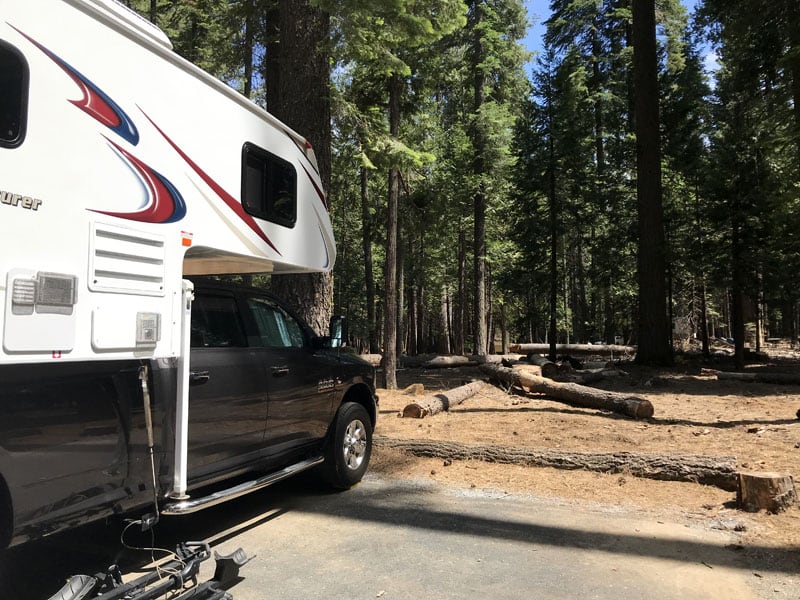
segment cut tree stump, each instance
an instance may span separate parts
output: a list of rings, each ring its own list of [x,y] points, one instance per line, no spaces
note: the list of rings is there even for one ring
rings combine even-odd
[[[407,440],[387,438],[376,436],[373,441],[377,446],[401,450],[418,456],[456,460],[479,460],[487,462],[509,464],[611,473],[623,473],[638,477],[658,480],[692,482],[715,486],[728,491],[736,491],[736,458],[731,456],[680,455],[676,454],[664,455],[623,452],[578,452],[493,445],[474,445],[455,442],[431,440]]]
[[[539,377],[512,369],[487,364],[481,366],[481,370],[492,377],[506,383],[518,385],[532,392],[543,393],[551,398],[571,404],[585,407],[611,411],[636,418],[649,418],[653,416],[654,410],[652,403],[647,399],[589,387],[574,383],[557,382],[543,377]]]
[[[761,510],[766,510],[771,513],[782,512],[797,502],[797,493],[792,476],[786,473],[766,472],[738,472],[737,477],[737,506],[748,512],[757,512]]]
[[[479,380],[453,389],[448,391],[426,397],[417,402],[408,404],[402,411],[402,416],[406,418],[423,418],[428,415],[436,414],[440,412],[449,410],[451,406],[459,404],[478,393],[485,384]]]

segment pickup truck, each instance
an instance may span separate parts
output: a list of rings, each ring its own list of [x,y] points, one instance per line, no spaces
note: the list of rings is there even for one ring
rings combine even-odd
[[[377,411],[373,366],[340,347],[342,320],[332,319],[332,336],[318,337],[276,299],[261,290],[206,279],[194,279],[195,295],[192,306],[188,420],[187,497],[168,498],[174,471],[177,371],[174,358],[55,364],[1,365],[0,370],[0,546],[13,545],[114,514],[148,513],[144,524],[159,514],[186,514],[260,488],[301,471],[314,469],[325,485],[344,490],[361,481],[369,462]],[[146,403],[141,400],[147,383],[153,426],[147,427]]]

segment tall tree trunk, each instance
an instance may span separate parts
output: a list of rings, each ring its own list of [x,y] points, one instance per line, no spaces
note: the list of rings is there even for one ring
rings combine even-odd
[[[386,217],[386,250],[385,265],[384,338],[383,367],[386,389],[397,389],[396,369],[397,365],[397,276],[398,212],[400,189],[400,173],[398,168],[394,166],[389,170],[389,187]],[[399,75],[390,76],[389,85],[389,117],[390,133],[395,139],[399,135],[400,115],[400,101],[402,81]]]
[[[397,341],[396,352],[399,357],[406,351],[408,320],[406,316],[405,307],[406,303],[405,296],[405,245],[403,241],[402,227],[398,218],[397,269],[397,294],[398,298],[397,303]]]
[[[245,14],[244,33],[244,46],[242,56],[244,64],[244,80],[243,93],[245,97],[250,98],[252,93],[253,65],[253,52],[255,40],[255,21],[253,0],[245,0],[244,5]]]
[[[636,360],[640,364],[667,365],[672,363],[672,349],[669,344],[669,325],[667,318],[665,285],[666,249],[663,221],[660,152],[659,108],[654,0],[633,0],[634,79],[636,148],[637,152],[637,197],[639,236],[638,271],[639,291],[638,347]]]
[[[308,0],[283,0],[279,3],[278,14],[279,41],[267,49],[274,54],[267,60],[277,64],[267,67],[267,74],[279,73],[278,82],[267,82],[267,104],[270,112],[291,128],[305,135],[315,150],[324,189],[330,189],[331,160],[330,61],[326,46],[329,33],[329,15],[321,10],[311,6]],[[326,333],[332,309],[333,279],[330,273],[273,276],[271,282],[271,291],[286,301],[318,334]]]
[[[473,90],[474,94],[473,113],[475,119],[472,134],[474,156],[473,163],[473,171],[477,185],[474,197],[474,236],[473,240],[474,280],[474,295],[473,316],[475,348],[474,353],[479,356],[486,356],[488,346],[486,316],[486,216],[487,202],[483,180],[485,173],[485,161],[484,156],[486,148],[485,133],[480,118],[485,100],[486,75],[483,64],[485,51],[482,38],[484,34],[481,26],[483,9],[483,1],[479,0],[474,3],[473,58]]]
[[[372,241],[372,219],[369,208],[369,192],[368,188],[369,174],[367,168],[361,167],[361,197],[362,219],[362,241],[363,245],[367,320],[369,352],[374,354],[379,352],[379,346],[377,342],[377,331],[375,309],[375,286],[373,268]]]
[[[706,288],[705,275],[701,273],[700,302],[700,312],[701,334],[702,352],[703,356],[707,358],[710,357],[710,352],[708,326],[706,297],[707,293]]]
[[[454,353],[459,355],[464,354],[465,348],[465,331],[466,287],[466,235],[462,225],[459,229],[458,256],[458,284],[457,295],[454,319]]]

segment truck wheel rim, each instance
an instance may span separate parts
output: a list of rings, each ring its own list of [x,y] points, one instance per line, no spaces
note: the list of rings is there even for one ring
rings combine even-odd
[[[365,457],[367,445],[367,433],[364,424],[357,419],[350,422],[347,427],[344,435],[343,452],[345,464],[349,470],[357,470],[363,462]]]

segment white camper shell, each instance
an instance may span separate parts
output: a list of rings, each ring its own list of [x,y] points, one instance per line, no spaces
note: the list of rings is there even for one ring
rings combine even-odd
[[[176,55],[163,32],[113,0],[39,0],[3,2],[0,24],[0,274],[0,364],[70,361],[173,358],[181,356],[187,309],[182,282],[185,275],[260,272],[318,272],[331,270],[336,256],[330,220],[313,151],[305,139],[229,87]]]

